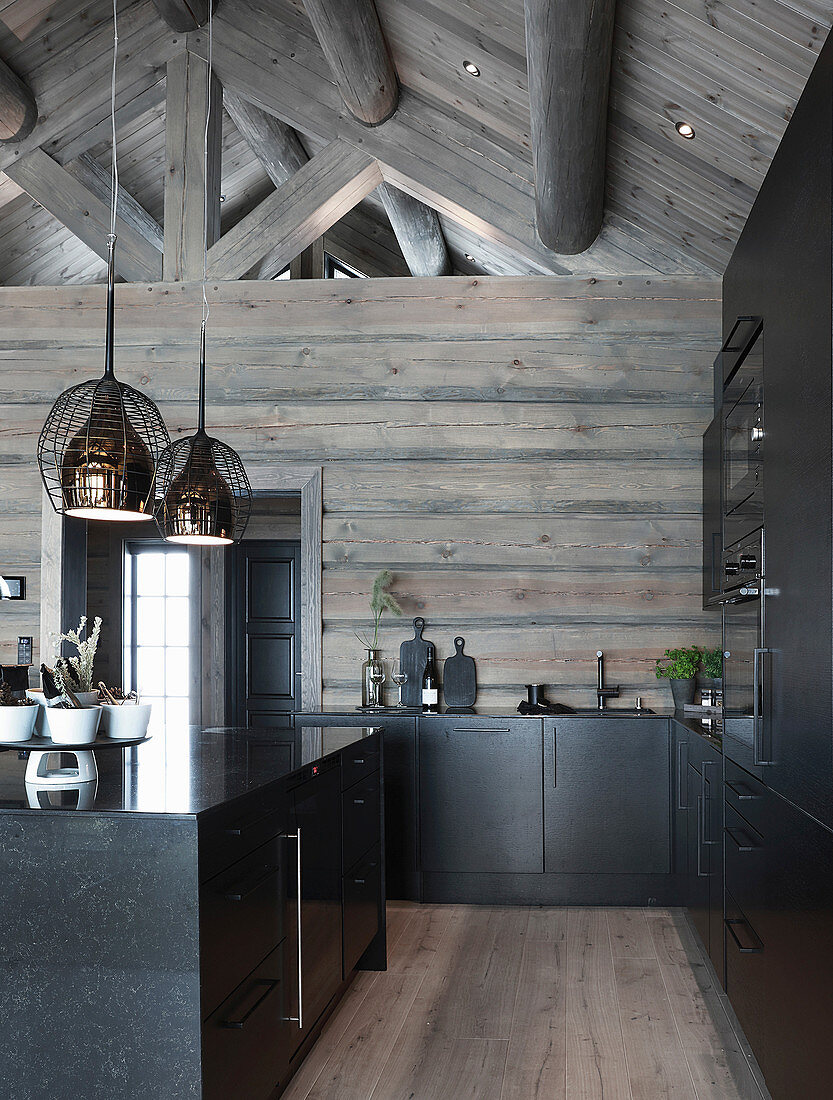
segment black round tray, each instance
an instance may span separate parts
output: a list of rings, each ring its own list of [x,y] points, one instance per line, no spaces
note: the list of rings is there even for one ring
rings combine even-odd
[[[151,739],[151,735],[146,734],[142,737],[127,739],[115,739],[101,736],[97,736],[95,741],[77,744],[70,744],[58,743],[49,738],[35,736],[25,741],[0,741],[0,748],[7,749],[15,749],[21,751],[44,751],[51,752],[89,750],[117,747],[123,748],[137,745]]]

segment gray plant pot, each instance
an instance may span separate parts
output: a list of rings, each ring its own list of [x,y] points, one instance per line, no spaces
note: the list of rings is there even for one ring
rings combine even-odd
[[[693,702],[696,682],[696,676],[684,679],[669,679],[675,708],[677,710],[682,710],[684,706]]]

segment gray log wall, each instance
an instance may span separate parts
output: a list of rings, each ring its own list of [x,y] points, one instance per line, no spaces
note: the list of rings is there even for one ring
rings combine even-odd
[[[361,651],[352,631],[365,627],[370,587],[379,568],[391,568],[407,620],[384,619],[381,648],[392,657],[413,615],[424,615],[441,659],[453,651],[453,636],[461,632],[478,664],[482,703],[513,705],[529,681],[554,685],[551,695],[585,705],[594,702],[595,650],[606,650],[609,681],[622,684],[625,702],[640,693],[648,704],[670,704],[670,691],[653,677],[653,659],[669,645],[718,642],[717,624],[700,610],[700,437],[710,417],[711,365],[720,337],[720,284],[716,279],[616,277],[463,278],[212,284],[208,358],[209,428],[240,451],[247,464],[267,460],[324,466],[324,697],[327,704],[355,703]],[[14,660],[18,633],[38,635],[41,486],[34,457],[38,431],[58,391],[101,370],[105,302],[101,287],[0,288],[0,570],[27,574],[29,600],[0,605],[0,661]],[[159,400],[173,437],[193,427],[200,292],[195,284],[124,284],[116,292],[117,375]]]

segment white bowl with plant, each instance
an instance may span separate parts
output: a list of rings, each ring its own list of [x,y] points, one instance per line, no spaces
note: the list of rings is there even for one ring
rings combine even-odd
[[[33,736],[38,710],[37,704],[28,699],[16,699],[9,686],[5,683],[0,683],[0,741],[17,743],[27,741]]]

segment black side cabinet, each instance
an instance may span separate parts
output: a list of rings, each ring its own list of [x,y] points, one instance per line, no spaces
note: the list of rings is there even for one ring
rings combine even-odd
[[[422,871],[426,873],[447,872],[539,873],[543,872],[541,722],[528,719],[491,719],[468,716],[419,721],[419,761]]]
[[[295,715],[295,722],[299,732],[302,725],[359,727],[371,724],[384,728],[385,848],[386,895],[390,899],[421,901],[421,886],[419,868],[417,791],[418,781],[417,754],[417,717],[383,714],[378,716],[354,715]]]
[[[544,856],[546,872],[590,874],[668,874],[671,868],[669,724],[665,718],[609,718],[544,719]]]
[[[693,924],[708,953],[721,984],[725,983],[723,925],[724,913],[723,882],[723,758],[719,750],[698,734],[678,726],[675,789],[675,817],[679,823],[682,814],[685,819],[680,828],[685,840],[683,879],[683,899]],[[683,853],[677,844],[678,858],[683,859]],[[687,747],[680,751],[681,743]]]
[[[703,468],[702,472],[703,530],[702,596],[704,610],[712,607],[710,600],[721,593],[722,519],[721,417],[717,416],[710,424],[703,436]]]
[[[829,1040],[829,1025],[833,1015],[833,834],[727,759],[725,792],[726,900],[726,991],[764,1074],[774,1100],[811,1100],[829,1093],[833,1069],[833,1052]]]

